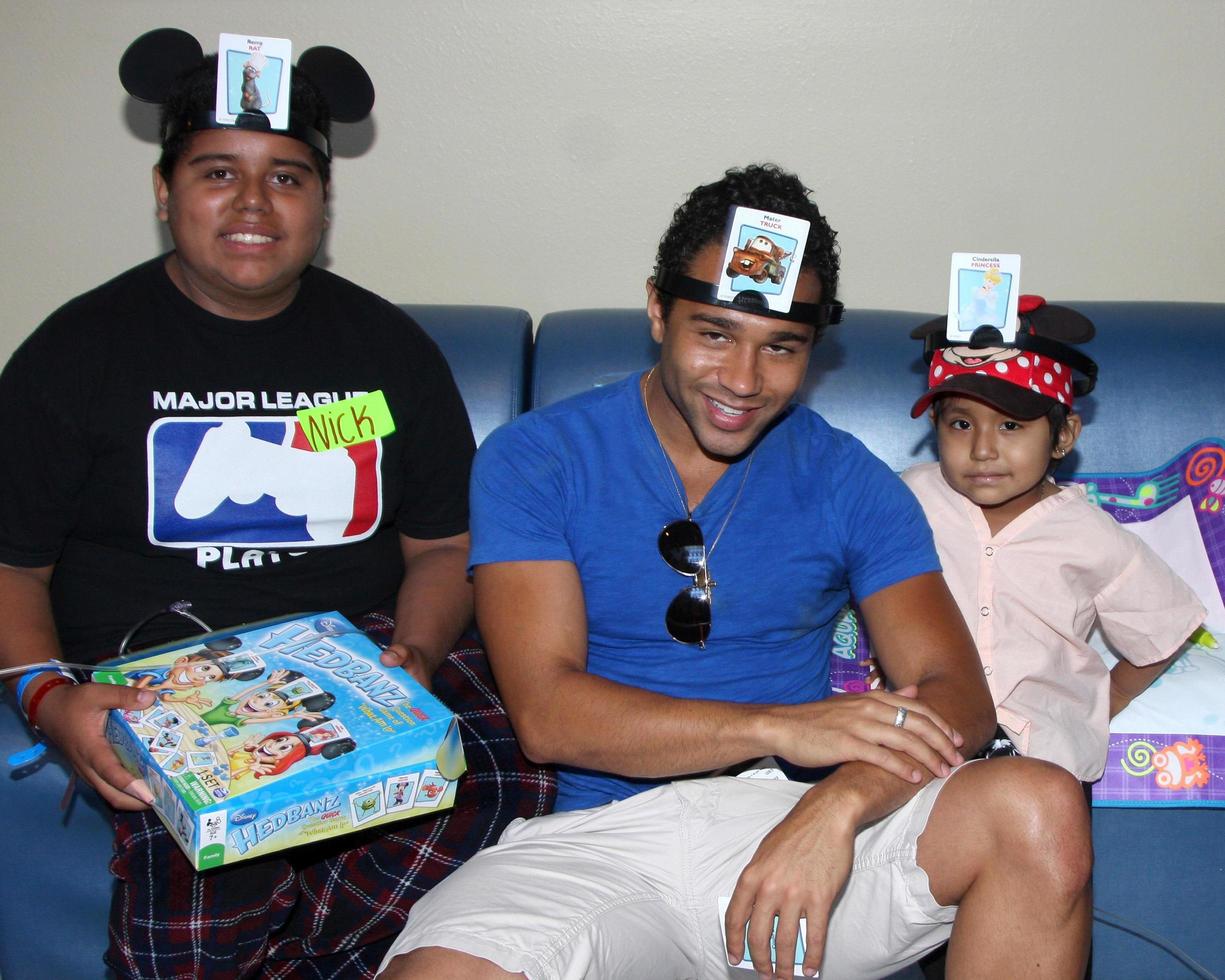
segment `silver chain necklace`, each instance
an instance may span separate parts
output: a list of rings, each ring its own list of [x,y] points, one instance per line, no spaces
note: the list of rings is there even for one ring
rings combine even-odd
[[[687,519],[692,519],[692,512],[688,506],[687,499],[678,482],[675,470],[664,448],[650,411],[648,393],[657,365],[649,370],[643,385],[643,402],[648,421],[663,459],[665,469],[669,476]],[[712,555],[729,523],[742,495],[757,451],[755,447],[748,460],[736,495],[712,543],[707,551],[708,558]]]

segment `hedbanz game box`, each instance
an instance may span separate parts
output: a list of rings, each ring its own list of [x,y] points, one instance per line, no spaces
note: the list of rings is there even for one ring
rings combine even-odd
[[[107,665],[94,680],[145,687],[158,697],[147,710],[110,712],[106,735],[127,768],[147,781],[157,812],[195,867],[201,870],[269,854],[282,849],[451,807],[457,779],[467,768],[454,715],[401,669],[382,666],[377,645],[337,612],[273,620],[232,631],[221,631],[166,645]]]

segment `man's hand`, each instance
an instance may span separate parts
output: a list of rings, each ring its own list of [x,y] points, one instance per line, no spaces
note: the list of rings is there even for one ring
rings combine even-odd
[[[763,976],[791,977],[800,918],[807,917],[803,973],[813,977],[821,965],[829,916],[834,903],[848,877],[852,861],[856,824],[845,807],[840,808],[822,796],[822,788],[818,783],[764,839],[738,879],[726,911],[725,924],[729,962],[739,962],[744,953],[744,935],[747,922],[749,954],[756,970]],[[770,939],[773,932],[777,967],[771,963]]]
[[[40,730],[57,745],[74,768],[110,805],[119,810],[143,810],[153,803],[153,797],[144,781],[136,778],[122,765],[104,735],[107,713],[111,709],[136,710],[148,708],[156,700],[153,692],[144,689],[99,683],[86,683],[78,685],[63,685],[48,691],[39,707],[37,717]]]
[[[390,667],[402,667],[423,687],[428,691],[432,689],[431,685],[432,673],[425,654],[419,647],[403,643],[391,643],[383,651],[379,659],[383,665]]]
[[[861,694],[846,694],[802,705],[773,707],[767,710],[783,722],[783,730],[773,743],[773,753],[798,766],[818,767],[856,761],[867,762],[911,783],[922,781],[921,765],[935,777],[945,776],[965,759],[958,750],[965,740],[935,710],[916,698],[918,687],[910,685],[893,692],[872,691]],[[897,725],[899,709],[905,710],[902,726]]]
[[[862,695],[841,695],[819,703],[827,710],[810,740],[814,755],[831,749],[849,763],[806,792],[784,820],[765,837],[737,882],[724,919],[730,956],[741,956],[746,922],[753,965],[770,976],[769,941],[775,915],[779,917],[774,946],[783,977],[791,971],[800,916],[808,919],[803,973],[813,975],[823,959],[831,910],[850,873],[856,832],[863,826],[898,809],[925,779],[916,762],[936,776],[962,761],[958,748],[968,740],[972,749],[983,743],[995,722],[990,692],[968,631],[941,575],[930,572],[879,590],[860,603],[884,674],[903,685],[890,694],[877,689]],[[901,726],[894,728],[899,706],[909,709]],[[776,754],[801,762],[785,750]]]

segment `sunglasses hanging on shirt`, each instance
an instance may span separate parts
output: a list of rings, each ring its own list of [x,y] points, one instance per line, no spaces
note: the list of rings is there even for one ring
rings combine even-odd
[[[694,578],[692,584],[681,589],[668,606],[665,616],[665,625],[671,637],[681,643],[696,644],[703,650],[711,628],[711,606],[712,590],[716,584],[710,577],[707,567],[707,554],[701,527],[690,518],[669,523],[659,534],[658,545],[660,556],[677,573]]]

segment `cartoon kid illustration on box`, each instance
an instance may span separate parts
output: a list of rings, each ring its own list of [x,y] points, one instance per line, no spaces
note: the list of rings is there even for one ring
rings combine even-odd
[[[273,671],[267,680],[244,690],[233,697],[223,698],[218,705],[200,713],[201,720],[213,727],[238,726],[253,723],[291,719],[303,719],[313,724],[325,720],[323,713],[335,703],[335,696],[329,692],[317,690],[304,696],[293,696],[280,689],[303,682],[313,687],[299,672],[281,669]]]
[[[179,702],[187,704],[198,710],[207,710],[212,703],[206,700],[195,690],[207,684],[225,680],[254,680],[261,675],[263,667],[249,663],[239,666],[227,664],[225,658],[242,643],[234,637],[220,637],[207,640],[204,650],[177,658],[173,664],[163,667],[145,669],[128,674],[128,682],[134,686],[151,690],[164,702]]]
[[[298,732],[278,731],[261,737],[248,740],[241,748],[249,760],[246,764],[233,762],[236,755],[232,756],[231,778],[237,778],[251,772],[257,780],[266,776],[279,776],[297,763],[312,756],[317,756],[331,760],[356,749],[356,742],[350,737],[321,741],[311,736],[317,727],[315,722],[306,720],[298,723]],[[320,725],[331,720],[323,717]]]

